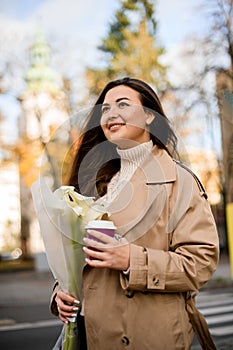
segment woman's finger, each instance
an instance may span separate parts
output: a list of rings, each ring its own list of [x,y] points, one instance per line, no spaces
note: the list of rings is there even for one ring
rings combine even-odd
[[[112,247],[114,248],[118,246],[126,245],[129,243],[128,242],[125,238],[120,236],[121,235],[115,235],[112,237],[94,230],[90,230],[90,235],[89,237],[86,237],[83,240],[85,244],[86,245],[90,247],[94,248],[98,250],[105,251]],[[94,239],[90,238],[90,237],[91,236],[95,238]],[[99,240],[97,241],[98,240],[94,240],[97,239]]]
[[[64,303],[71,304],[75,304],[79,305],[80,303],[80,301],[76,299],[68,294],[67,294],[61,290],[60,289],[57,293],[57,297],[58,297],[62,300],[63,300]]]
[[[88,239],[89,236],[91,236],[95,238],[96,239],[97,239],[103,243],[109,243],[114,242],[114,241],[113,237],[109,236],[108,235],[103,233],[99,231],[93,230],[88,230],[87,232],[88,236],[86,238]]]
[[[102,268],[103,267],[111,268],[119,270],[127,270],[129,266],[130,261],[129,263],[130,250],[129,245],[128,243],[123,245],[112,248],[106,248],[105,251],[96,251],[90,248],[86,247],[82,248],[87,255],[86,261],[90,266]]]
[[[92,249],[88,247],[83,247],[83,249],[86,255],[92,258],[93,259],[100,260],[104,260],[103,251],[97,251]]]
[[[70,321],[66,318],[68,318],[76,316],[76,315],[79,310],[80,306],[80,302],[71,296],[67,294],[60,290],[57,293],[55,300],[56,301],[59,315],[59,317],[61,320],[61,321],[66,323]]]

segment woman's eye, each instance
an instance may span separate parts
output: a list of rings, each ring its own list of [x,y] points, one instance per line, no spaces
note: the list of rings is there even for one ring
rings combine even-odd
[[[129,106],[129,104],[125,102],[123,102],[123,101],[119,103],[119,107],[122,108],[126,106]]]
[[[103,114],[109,111],[109,106],[106,106],[102,107],[102,114]]]

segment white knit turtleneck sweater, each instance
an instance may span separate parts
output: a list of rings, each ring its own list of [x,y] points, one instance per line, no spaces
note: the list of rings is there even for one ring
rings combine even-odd
[[[120,155],[121,163],[120,171],[113,177],[108,185],[107,194],[102,199],[110,204],[130,179],[139,165],[140,165],[149,154],[153,147],[153,143],[151,140],[148,142],[146,142],[134,147],[127,149],[117,149],[118,154]]]

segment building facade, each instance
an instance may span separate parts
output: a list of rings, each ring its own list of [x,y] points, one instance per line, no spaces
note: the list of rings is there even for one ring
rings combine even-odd
[[[35,43],[30,49],[30,65],[25,75],[26,87],[22,92],[18,99],[21,104],[22,112],[19,118],[18,127],[19,139],[16,146],[16,152],[18,157],[17,161],[8,162],[0,167],[0,179],[3,184],[4,197],[7,198],[12,195],[10,202],[7,200],[1,199],[4,210],[1,214],[0,223],[1,234],[0,241],[0,249],[4,250],[9,239],[10,231],[12,236],[19,236],[15,241],[20,244],[24,256],[30,256],[39,251],[43,250],[43,244],[39,230],[32,200],[30,188],[32,183],[36,180],[42,171],[42,160],[48,152],[45,150],[53,136],[54,132],[64,123],[67,123],[69,116],[69,111],[68,100],[63,90],[62,77],[54,70],[50,66],[50,49],[44,39],[43,34],[38,34]],[[13,249],[13,240],[11,243]]]

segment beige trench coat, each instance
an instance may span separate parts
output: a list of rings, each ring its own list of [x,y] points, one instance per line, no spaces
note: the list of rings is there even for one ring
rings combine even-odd
[[[195,292],[209,279],[216,268],[218,261],[219,243],[215,223],[204,190],[195,176],[169,157],[167,153],[154,147],[153,152],[136,171],[130,181],[119,194],[118,198],[110,205],[111,219],[118,228],[118,233],[125,237],[130,243],[130,272],[128,276],[122,272],[109,269],[97,269],[86,265],[83,272],[83,279],[85,306],[85,321],[87,336],[88,350],[183,350],[190,349],[193,337],[193,329],[186,308],[185,298],[189,292]]]

